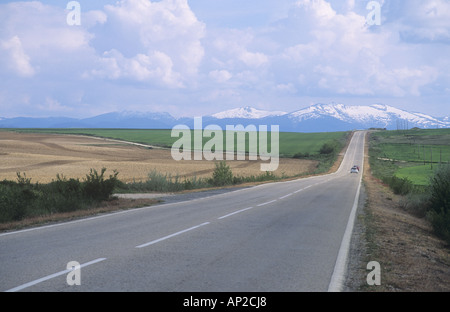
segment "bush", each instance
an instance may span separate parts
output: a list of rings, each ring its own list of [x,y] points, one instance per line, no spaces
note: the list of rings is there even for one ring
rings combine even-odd
[[[448,243],[446,244],[450,244],[450,211],[442,209],[438,210],[440,211],[431,210],[427,215],[428,219],[429,219],[434,231],[436,235],[443,239]]]
[[[401,204],[404,209],[416,216],[420,218],[424,218],[429,210],[429,197],[428,193],[421,192],[421,193],[412,192],[412,193],[407,194],[405,198],[402,199]]]
[[[215,164],[215,168],[211,182],[212,185],[217,186],[222,186],[229,185],[233,184],[233,174],[230,167],[227,165],[225,161],[221,161],[221,162]]]
[[[406,195],[410,193],[414,190],[414,184],[407,178],[399,178],[395,176],[391,176],[393,177],[387,177],[383,178],[383,182],[389,185],[389,186],[393,191],[395,194],[400,195]]]
[[[442,166],[431,179],[430,190],[430,210],[427,217],[430,219],[433,228],[437,235],[444,239],[450,244],[450,166]]]
[[[306,159],[310,157],[311,156],[310,153],[306,152],[307,153],[303,153],[299,152],[300,153],[296,153],[293,157],[293,158],[298,159]]]
[[[95,170],[91,169],[84,182],[74,179],[68,180],[62,176],[57,175],[57,179],[47,184],[31,184],[30,180],[18,173],[17,182],[11,181],[6,181],[0,182],[0,222],[18,221],[28,217],[78,210],[91,206],[97,202],[108,199],[111,195],[118,182],[117,178],[118,172],[114,171],[114,174],[107,179],[103,178],[106,169],[102,169],[100,174]]]
[[[113,175],[110,175],[109,179],[104,180],[104,174],[107,168],[102,168],[100,175],[95,169],[91,169],[85,180],[83,184],[83,191],[86,197],[91,199],[95,201],[99,201],[106,200],[111,196],[115,188],[118,184],[118,172],[115,170]]]
[[[339,146],[338,142],[334,141],[330,141],[323,144],[324,145],[320,148],[319,153],[322,155],[329,155],[337,153],[338,147]]]
[[[16,221],[20,220],[26,216],[28,208],[31,202],[35,199],[35,195],[32,190],[31,185],[21,184],[8,181],[0,182],[0,222]]]

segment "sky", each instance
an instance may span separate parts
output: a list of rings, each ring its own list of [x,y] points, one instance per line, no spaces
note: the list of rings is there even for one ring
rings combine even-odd
[[[116,111],[167,112],[176,117],[189,117],[212,114],[233,108],[249,106],[264,110],[292,112],[316,103],[340,103],[348,105],[384,104],[411,111],[425,113],[437,117],[450,116],[450,0],[231,0],[78,0],[79,10],[66,0],[17,1],[1,0],[0,8],[0,117],[37,117],[62,116],[83,118]]]

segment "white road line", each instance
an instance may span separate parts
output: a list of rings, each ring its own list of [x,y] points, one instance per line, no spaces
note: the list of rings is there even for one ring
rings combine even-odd
[[[210,224],[210,222],[205,222],[205,223],[189,228],[178,232],[164,237],[158,239],[141,245],[136,246],[136,248],[141,248],[149,246],[165,240],[173,237],[187,232],[198,228],[204,226],[208,224]]]
[[[252,209],[254,208],[252,207],[248,207],[250,208],[247,208],[237,211],[234,212],[223,216],[218,218],[219,220],[222,219],[226,218],[239,213]]]
[[[267,202],[257,205],[257,207],[259,207],[267,205],[277,201],[278,200],[274,200]]]
[[[67,274],[73,270],[71,269],[66,269],[66,270],[58,272],[33,281],[16,287],[8,290],[5,292],[16,292],[32,286],[37,284],[51,279],[62,275]],[[94,260],[80,265],[80,269],[81,268],[103,261],[107,259],[105,258],[101,258]]]
[[[284,196],[279,198],[281,200],[289,197],[293,195],[295,193],[292,193],[288,194]]]
[[[356,213],[358,206],[359,199],[362,180],[362,176],[364,161],[361,167],[361,174],[359,178],[359,182],[353,205],[348,221],[344,235],[341,244],[331,280],[328,288],[328,292],[339,292],[342,290],[343,286],[347,267],[348,255],[350,247],[351,238],[355,221]],[[365,138],[363,135],[363,142],[362,146],[365,147]],[[364,156],[364,148],[363,150],[363,158]],[[356,149],[354,153],[356,155]]]

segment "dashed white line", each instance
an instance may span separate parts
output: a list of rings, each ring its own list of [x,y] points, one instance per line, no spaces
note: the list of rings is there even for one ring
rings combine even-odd
[[[254,208],[252,207],[247,207],[249,208],[242,209],[229,214],[223,216],[218,218],[219,220],[222,219],[226,218],[239,213],[252,209]]]
[[[288,194],[284,196],[279,198],[281,200],[289,197],[293,195],[295,193],[292,193]]]
[[[268,202],[267,202],[257,205],[259,207],[267,205],[277,201],[278,200],[273,200]]]
[[[136,248],[141,248],[149,246],[165,240],[173,237],[187,232],[198,228],[204,226],[208,224],[210,224],[210,222],[205,222],[205,223],[189,228],[172,234],[158,239],[141,245],[136,246]]]
[[[62,275],[67,274],[73,270],[71,269],[66,269],[66,270],[55,273],[41,278],[22,285],[16,287],[8,290],[5,292],[16,292],[32,286],[37,284],[48,280]],[[81,268],[103,261],[107,259],[105,258],[99,258],[97,259],[80,265],[80,269]]]

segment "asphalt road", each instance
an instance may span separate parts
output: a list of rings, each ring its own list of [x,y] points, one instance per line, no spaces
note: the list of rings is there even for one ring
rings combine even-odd
[[[339,291],[344,277],[347,251],[361,178],[361,174],[351,174],[350,169],[354,164],[363,165],[364,132],[356,132],[352,140],[339,170],[334,174],[278,183],[272,183],[211,196],[116,213],[19,231],[0,234],[0,291],[145,291],[170,292],[174,291],[237,292],[258,292]],[[72,261],[78,262],[82,268],[72,272],[66,265]],[[68,285],[78,281],[81,285]]]

